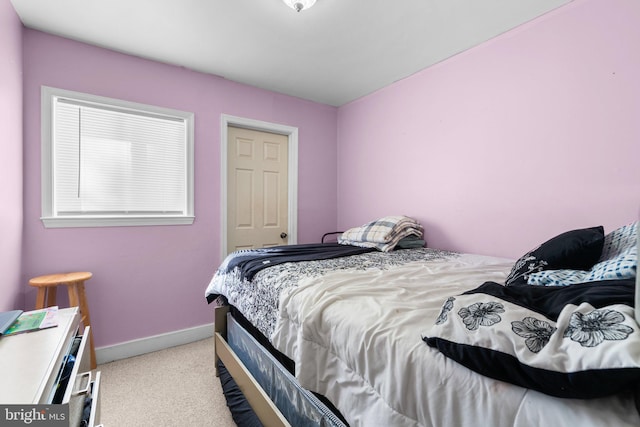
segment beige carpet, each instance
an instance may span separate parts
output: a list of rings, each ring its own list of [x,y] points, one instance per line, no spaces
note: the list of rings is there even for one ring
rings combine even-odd
[[[170,427],[197,426],[208,427],[235,427],[226,403],[219,380],[215,375],[213,367],[214,359],[213,338],[144,355],[100,365],[98,367],[102,374],[101,387],[101,422],[107,427],[151,426]]]

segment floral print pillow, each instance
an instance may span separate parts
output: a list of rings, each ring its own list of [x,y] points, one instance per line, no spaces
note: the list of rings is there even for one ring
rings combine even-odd
[[[507,287],[491,282],[464,294],[451,297],[445,301],[433,327],[422,337],[425,342],[463,365],[484,375],[555,396],[570,398],[595,398],[617,393],[635,387],[640,381],[640,334],[633,307],[635,285],[633,280],[618,280],[613,283],[598,282],[562,287]]]

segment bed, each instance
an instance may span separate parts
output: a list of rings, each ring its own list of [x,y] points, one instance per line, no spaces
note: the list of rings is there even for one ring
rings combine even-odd
[[[549,239],[517,260],[450,252],[416,245],[399,250],[399,241],[419,241],[422,231],[417,223],[395,218],[393,224],[405,222],[404,233],[390,245],[388,239],[377,239],[370,226],[386,217],[342,234],[351,238],[335,244],[303,245],[303,256],[276,250],[242,251],[229,256],[214,275],[205,292],[208,302],[216,301],[216,354],[224,363],[264,425],[371,426],[472,426],[482,420],[483,425],[502,426],[558,425],[603,426],[639,426],[638,393],[640,382],[640,334],[635,307],[637,256],[637,222],[605,234],[602,227],[572,230]],[[325,248],[333,255],[322,255]]]

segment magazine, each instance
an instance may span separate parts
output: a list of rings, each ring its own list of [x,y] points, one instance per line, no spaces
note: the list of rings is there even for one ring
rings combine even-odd
[[[53,306],[42,309],[24,312],[17,318],[14,322],[3,334],[5,336],[12,335],[44,329],[54,327],[58,325],[58,306]]]

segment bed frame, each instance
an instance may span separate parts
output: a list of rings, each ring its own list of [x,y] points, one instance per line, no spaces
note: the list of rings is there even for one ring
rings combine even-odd
[[[216,376],[219,376],[218,367],[218,360],[221,360],[235,381],[259,419],[265,426],[282,427],[291,427],[290,424],[241,361],[227,342],[227,314],[229,311],[229,306],[217,306],[214,310],[214,331],[215,365]]]

